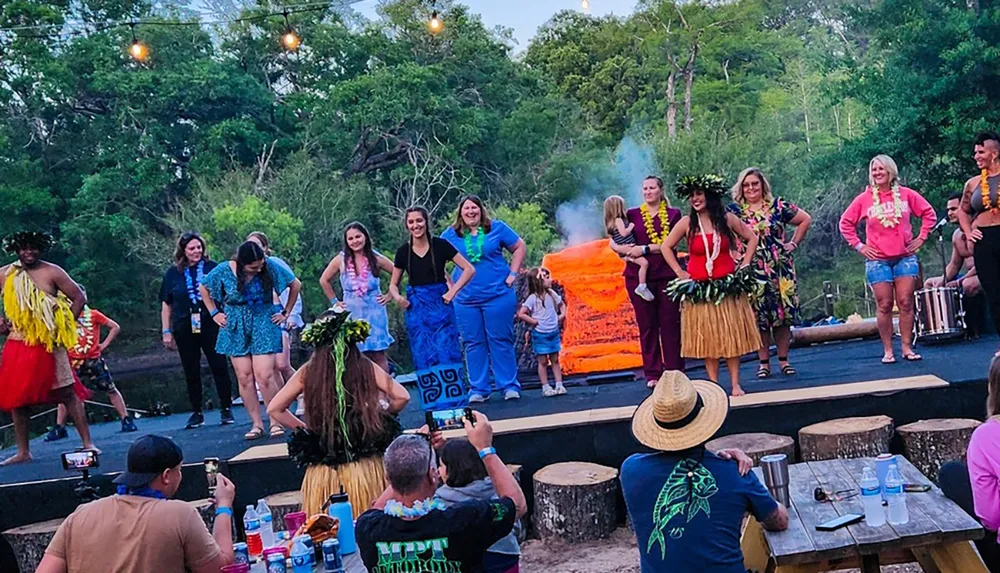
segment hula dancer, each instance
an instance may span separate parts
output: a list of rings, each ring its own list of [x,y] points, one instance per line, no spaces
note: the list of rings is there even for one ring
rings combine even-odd
[[[306,470],[302,485],[302,508],[309,516],[318,513],[331,495],[344,489],[352,503],[355,519],[369,508],[385,487],[383,453],[402,430],[395,416],[410,402],[407,390],[362,353],[357,346],[370,336],[370,325],[362,320],[349,320],[349,313],[338,306],[325,312],[302,332],[302,341],[315,347],[314,355],[296,373],[268,405],[268,416],[282,425],[295,429],[288,443],[289,455]],[[301,393],[305,398],[308,426],[287,410]],[[384,407],[379,398],[381,394],[387,397],[388,405]]]
[[[739,383],[739,356],[757,351],[761,343],[755,315],[746,296],[759,287],[756,279],[744,268],[757,250],[758,238],[734,213],[727,213],[723,200],[726,190],[721,176],[708,175],[681,178],[676,193],[689,199],[691,210],[689,215],[682,218],[669,234],[661,251],[678,278],[667,286],[667,295],[681,303],[681,353],[685,358],[703,358],[709,378],[718,383],[719,359],[724,357],[730,375],[733,397],[745,394]],[[690,257],[687,271],[681,268],[672,250],[686,237]],[[731,254],[737,235],[748,243],[738,269]]]
[[[462,407],[466,405],[467,387],[458,329],[452,301],[475,274],[472,264],[446,240],[431,236],[429,216],[424,207],[410,207],[405,213],[405,223],[411,239],[397,249],[389,289],[390,295],[399,306],[406,310],[405,319],[408,338],[416,372],[422,409]],[[457,281],[450,285],[446,279],[445,264],[450,261],[463,271]],[[409,278],[405,298],[400,294],[399,286],[404,271]]]
[[[57,403],[65,405],[80,435],[83,449],[94,450],[81,399],[89,394],[76,380],[66,351],[77,344],[76,318],[80,316],[86,302],[86,296],[75,281],[60,267],[39,259],[52,245],[52,238],[45,233],[23,232],[8,236],[3,242],[4,251],[17,255],[18,260],[0,270],[5,320],[0,320],[0,334],[9,334],[0,359],[0,410],[12,412],[18,453],[3,461],[0,466],[30,461],[28,426],[28,407],[35,405]]]

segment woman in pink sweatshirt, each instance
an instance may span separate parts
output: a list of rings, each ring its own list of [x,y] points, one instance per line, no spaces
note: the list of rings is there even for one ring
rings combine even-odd
[[[840,219],[839,227],[842,235],[852,247],[866,258],[866,277],[874,292],[877,304],[877,324],[884,351],[882,363],[891,364],[896,362],[892,345],[893,328],[892,319],[893,306],[898,307],[903,357],[909,361],[921,360],[921,356],[912,350],[914,314],[914,292],[918,285],[919,265],[916,253],[924,243],[937,218],[933,207],[918,192],[898,184],[898,169],[893,159],[886,155],[878,155],[871,160],[869,167],[869,186],[855,198]],[[921,219],[920,233],[915,238],[910,220],[913,215]],[[865,242],[858,237],[857,225],[865,220]]]
[[[991,362],[988,377],[987,420],[972,433],[967,452],[967,462],[975,513],[987,531],[986,535],[990,543],[983,544],[977,543],[984,560],[992,571],[1000,571],[1000,550],[997,546],[997,531],[1000,527],[1000,466],[1000,358],[994,357]],[[942,466],[942,480],[945,476],[945,470]]]

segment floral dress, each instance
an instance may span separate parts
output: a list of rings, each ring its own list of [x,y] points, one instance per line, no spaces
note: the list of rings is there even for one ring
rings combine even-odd
[[[361,352],[376,352],[386,350],[395,342],[389,331],[387,311],[385,305],[379,303],[377,298],[381,295],[379,269],[371,270],[365,258],[360,269],[356,269],[354,263],[348,264],[348,258],[341,251],[341,267],[340,280],[343,291],[344,304],[351,315],[352,319],[360,319],[369,322],[371,329],[369,336],[363,343],[356,345]]]
[[[243,294],[239,291],[236,277],[229,263],[218,264],[204,279],[204,284],[214,301],[221,304],[227,320],[227,326],[220,329],[216,345],[216,352],[227,356],[268,355],[282,352],[282,332],[280,327],[271,321],[273,315],[283,309],[273,302],[275,292],[283,292],[296,278],[288,267],[269,256],[265,267],[271,278],[272,292],[266,292],[258,275],[246,282]]]
[[[770,205],[762,211],[752,211],[745,205],[730,204],[729,210],[736,215],[758,235],[759,241],[756,253],[752,260],[751,268],[763,287],[756,296],[750,298],[755,311],[759,329],[764,331],[793,325],[799,319],[799,300],[797,292],[797,280],[791,253],[785,249],[785,226],[799,213],[799,208],[792,203],[776,197]]]

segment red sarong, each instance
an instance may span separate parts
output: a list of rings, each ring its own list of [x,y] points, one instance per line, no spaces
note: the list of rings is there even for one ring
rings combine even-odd
[[[56,403],[53,389],[66,385],[58,385],[56,355],[47,351],[43,345],[28,345],[21,340],[9,339],[5,342],[0,360],[0,410],[8,412],[16,408]],[[88,399],[91,394],[80,382],[73,372],[73,388],[78,397],[82,400]]]

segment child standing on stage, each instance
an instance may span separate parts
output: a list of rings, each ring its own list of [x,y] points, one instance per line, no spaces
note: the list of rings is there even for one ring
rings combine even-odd
[[[614,195],[607,198],[604,203],[604,219],[606,230],[614,245],[631,247],[637,244],[634,233],[635,224],[627,221],[625,200],[620,196]],[[638,266],[638,285],[634,292],[646,301],[654,301],[654,296],[646,284],[649,261],[644,257],[633,257],[625,255],[614,249],[621,259]]]
[[[520,308],[517,317],[532,327],[531,337],[532,349],[538,360],[538,373],[542,384],[543,396],[549,397],[568,393],[563,384],[559,356],[561,350],[560,327],[565,318],[566,308],[561,298],[552,288],[551,273],[545,268],[532,268],[527,273],[529,295]],[[547,375],[547,360],[551,365],[555,382],[555,388],[549,385]]]
[[[102,354],[120,332],[120,325],[97,310],[85,306],[77,322],[77,345],[67,350],[71,365],[81,382],[92,391],[105,391],[121,420],[121,432],[136,432],[137,428],[133,420],[128,414],[123,397],[113,382],[110,370]],[[68,437],[65,425],[67,414],[66,406],[59,404],[56,424],[45,437],[45,441],[55,441]],[[107,337],[101,341],[101,326],[108,327]]]

